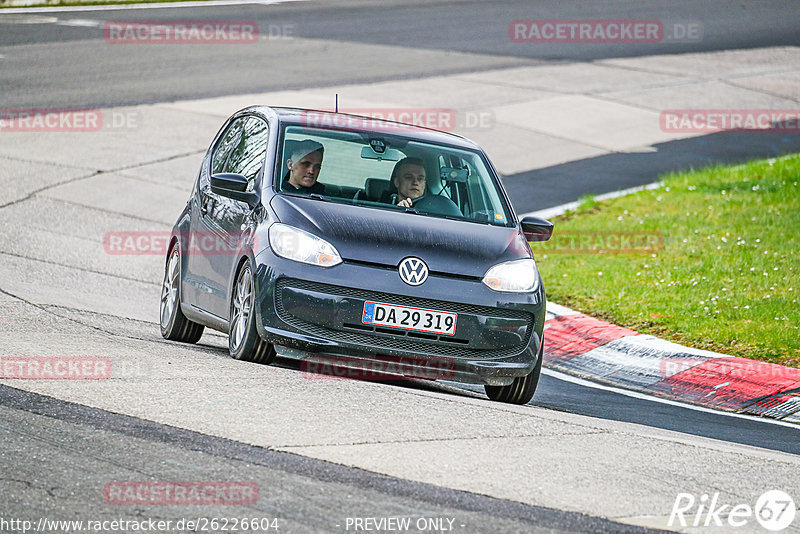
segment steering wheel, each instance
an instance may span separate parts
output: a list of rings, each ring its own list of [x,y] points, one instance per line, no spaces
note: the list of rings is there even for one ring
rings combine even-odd
[[[412,207],[426,213],[432,213],[442,215],[463,216],[462,212],[454,202],[448,198],[440,195],[424,195],[412,200]]]

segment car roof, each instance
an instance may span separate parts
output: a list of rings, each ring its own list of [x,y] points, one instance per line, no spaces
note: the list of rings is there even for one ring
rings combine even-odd
[[[427,142],[454,146],[467,149],[482,150],[479,145],[470,140],[459,135],[419,126],[415,126],[393,121],[350,114],[321,110],[298,108],[263,106],[253,106],[242,111],[256,112],[277,117],[280,123],[299,126],[327,128],[367,132],[374,131],[383,134],[392,134]],[[309,124],[312,113],[313,124]],[[446,110],[429,110],[439,112]],[[368,121],[368,125],[364,125],[364,121]]]

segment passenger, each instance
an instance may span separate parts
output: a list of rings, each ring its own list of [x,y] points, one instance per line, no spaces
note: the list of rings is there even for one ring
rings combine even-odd
[[[423,160],[419,158],[408,157],[399,161],[394,167],[391,178],[393,184],[397,190],[397,206],[411,207],[413,200],[424,195],[426,186],[426,173]]]
[[[323,194],[325,190],[325,185],[317,182],[325,150],[322,144],[312,140],[306,139],[295,144],[287,161],[288,170],[282,182],[282,190],[310,194]]]

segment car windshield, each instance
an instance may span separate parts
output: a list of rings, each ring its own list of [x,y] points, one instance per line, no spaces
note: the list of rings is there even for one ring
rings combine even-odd
[[[359,132],[295,126],[286,126],[283,132],[281,154],[276,171],[277,187],[282,193],[308,195],[318,199],[388,210],[397,210],[438,217],[455,218],[479,223],[511,226],[510,213],[502,199],[496,181],[479,152],[424,142],[393,133],[377,132]]]

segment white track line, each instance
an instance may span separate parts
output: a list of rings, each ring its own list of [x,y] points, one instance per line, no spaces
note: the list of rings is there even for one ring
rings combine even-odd
[[[547,219],[548,218],[564,214],[566,211],[575,209],[580,205],[580,201],[575,201],[553,207],[526,213],[519,216],[520,218],[528,216],[535,216]],[[655,182],[642,186],[638,186],[622,190],[597,195],[593,197],[595,201],[601,201],[620,197],[640,191],[656,189],[660,188],[664,182]]]
[[[646,185],[633,187],[594,196],[594,201],[600,201],[622,197],[634,193],[644,190],[653,190],[662,187],[664,182],[658,181]],[[519,215],[520,219],[526,216],[537,216],[545,219],[563,214],[567,211],[576,209],[580,203],[578,200],[560,205]],[[797,157],[793,154],[787,154],[782,156],[771,159],[777,161]],[[731,170],[737,170],[745,167],[747,163],[742,164],[730,167]]]
[[[788,427],[800,430],[800,425],[771,418],[724,411],[685,403],[662,398],[634,391],[601,384],[580,378],[548,368],[543,367],[541,372],[554,378],[586,387],[607,391],[642,400],[646,400],[701,412],[765,423]]]
[[[56,23],[57,25],[75,27],[99,27],[103,22],[99,20],[81,19],[69,19],[67,20],[61,20]]]
[[[4,14],[31,14],[59,12],[77,12],[152,9],[169,9],[224,6],[247,5],[272,5],[291,2],[302,2],[308,0],[210,0],[206,1],[197,1],[154,3],[107,5],[85,6],[60,6],[25,8],[10,8],[0,9],[0,18]]]

